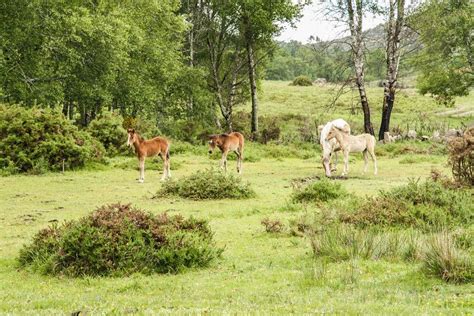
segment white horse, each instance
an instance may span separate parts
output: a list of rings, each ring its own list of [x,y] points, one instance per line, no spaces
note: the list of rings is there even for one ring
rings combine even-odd
[[[320,132],[320,144],[323,150],[322,157],[322,161],[325,172],[327,177],[331,177],[330,159],[333,152],[336,152],[341,149],[339,144],[336,139],[327,140],[327,136],[333,127],[350,136],[350,127],[348,123],[342,119],[337,119],[330,122],[323,126],[319,126],[318,128]],[[335,168],[337,165],[337,152],[336,154]]]
[[[348,163],[349,157],[349,153],[354,152],[363,152],[364,160],[364,174],[367,170],[368,160],[368,154],[369,152],[374,163],[374,174],[377,175],[377,163],[375,153],[375,147],[376,141],[374,136],[369,134],[363,134],[355,136],[346,134],[342,132],[337,128],[332,127],[327,137],[328,141],[336,139],[339,144],[344,155],[344,169],[342,175],[347,175],[349,170]]]

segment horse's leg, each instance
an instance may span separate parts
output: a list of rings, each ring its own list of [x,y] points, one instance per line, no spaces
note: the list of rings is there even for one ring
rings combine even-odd
[[[363,151],[364,163],[364,169],[363,173],[365,174],[367,172],[368,160],[368,149],[367,149]]]
[[[348,168],[349,155],[349,151],[347,150],[345,151],[344,152],[344,169],[342,175],[348,175],[349,167]]]
[[[221,168],[225,171],[223,172],[227,172],[227,157],[229,150],[224,150],[222,154],[221,163]]]
[[[168,159],[160,153],[161,154],[158,154],[161,158],[163,162],[163,173],[161,179],[161,181],[164,181],[167,177],[167,169]]]
[[[374,150],[374,148],[371,148],[369,151],[370,154],[373,162],[374,164],[374,175],[377,175],[378,170],[377,166],[377,162]]]
[[[338,153],[336,150],[334,153],[335,156],[334,167],[331,171],[337,171],[338,157]]]
[[[241,156],[240,151],[238,148],[235,152],[237,156],[237,170],[238,174],[241,174]]]
[[[145,161],[145,157],[140,157],[139,160],[139,167],[140,173],[139,182],[142,183],[144,182],[144,171]]]

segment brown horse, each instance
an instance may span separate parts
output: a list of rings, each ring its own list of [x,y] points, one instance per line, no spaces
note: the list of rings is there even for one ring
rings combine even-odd
[[[230,151],[234,151],[237,155],[237,171],[240,175],[242,172],[242,167],[244,144],[244,138],[242,134],[238,132],[233,132],[228,134],[212,135],[209,136],[209,153],[210,155],[217,146],[222,153],[221,163],[221,167],[227,172],[227,156]]]
[[[139,162],[140,175],[139,182],[142,183],[144,182],[144,169],[145,161],[146,157],[150,157],[159,155],[163,159],[164,165],[163,175],[161,181],[171,177],[170,168],[170,155],[169,153],[170,145],[169,141],[164,138],[160,137],[156,137],[152,139],[148,140],[144,140],[134,129],[127,129],[128,137],[127,146],[134,146]]]

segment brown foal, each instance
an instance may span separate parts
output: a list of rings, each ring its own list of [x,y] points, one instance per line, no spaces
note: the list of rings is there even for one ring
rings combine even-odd
[[[237,153],[237,171],[240,175],[242,172],[243,151],[244,147],[244,138],[242,134],[238,132],[233,132],[228,134],[212,135],[209,136],[209,153],[211,154],[216,147],[218,147],[222,153],[221,163],[221,167],[227,172],[227,156],[230,151]]]
[[[140,175],[139,182],[142,183],[144,182],[144,169],[145,161],[146,157],[150,157],[159,155],[163,159],[164,165],[163,175],[161,181],[171,177],[170,168],[170,156],[169,151],[170,145],[169,141],[164,138],[160,137],[156,137],[152,139],[148,140],[144,140],[134,129],[127,129],[128,137],[127,146],[134,146],[139,162]]]

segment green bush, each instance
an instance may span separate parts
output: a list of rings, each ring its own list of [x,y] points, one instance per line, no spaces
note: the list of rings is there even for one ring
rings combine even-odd
[[[123,127],[123,118],[119,114],[107,111],[104,111],[99,117],[95,119],[89,124],[88,129],[89,133],[94,137],[101,142],[104,147],[106,151],[108,156],[114,156],[118,154],[126,152],[127,148],[126,147],[127,135],[126,131]]]
[[[248,183],[243,183],[240,177],[230,174],[226,174],[220,171],[212,169],[208,169],[203,171],[199,171],[187,177],[185,177],[177,181],[173,180],[166,181],[155,197],[177,196],[196,200],[211,199],[222,199],[226,198],[235,199],[244,199],[254,197],[255,193]]]
[[[302,75],[302,76],[295,77],[292,83],[293,86],[312,86],[313,84],[310,78]]]
[[[347,191],[342,187],[340,183],[324,179],[323,180],[317,181],[310,184],[301,188],[297,188],[292,195],[292,201],[301,203],[302,202],[325,202],[343,197],[347,195]]]
[[[21,249],[18,261],[20,266],[24,268],[29,267],[34,271],[46,274],[71,276],[75,277],[86,276],[101,276],[110,275],[115,276],[128,275],[135,272],[146,273],[173,273],[178,272],[186,268],[207,266],[211,261],[220,256],[222,249],[216,247],[213,241],[213,235],[206,221],[193,218],[185,219],[179,215],[170,216],[166,213],[155,215],[134,208],[129,205],[114,204],[100,207],[88,216],[76,221],[68,222],[61,226],[54,225],[42,230],[36,234],[31,244],[25,246]]]
[[[20,172],[40,173],[50,170],[61,170],[64,164],[65,169],[81,167],[88,161],[100,161],[104,153],[104,147],[88,133],[80,130],[64,117],[62,113],[49,109],[42,109],[36,108],[28,109],[18,106],[12,106],[0,105],[0,166],[3,174],[8,174]]]
[[[448,226],[464,226],[472,224],[474,217],[474,207],[473,198],[470,192],[464,190],[447,188],[440,183],[428,180],[422,183],[411,179],[407,185],[394,188],[388,191],[381,191],[377,197],[369,198],[354,212],[348,212],[341,214],[342,221],[363,226],[377,225],[390,226],[402,225],[403,226],[413,226],[426,229]]]
[[[445,281],[455,283],[474,282],[474,263],[471,256],[463,252],[456,247],[454,238],[447,232],[442,233],[434,236],[427,242],[427,249],[423,259],[424,268],[427,273],[441,278]]]

